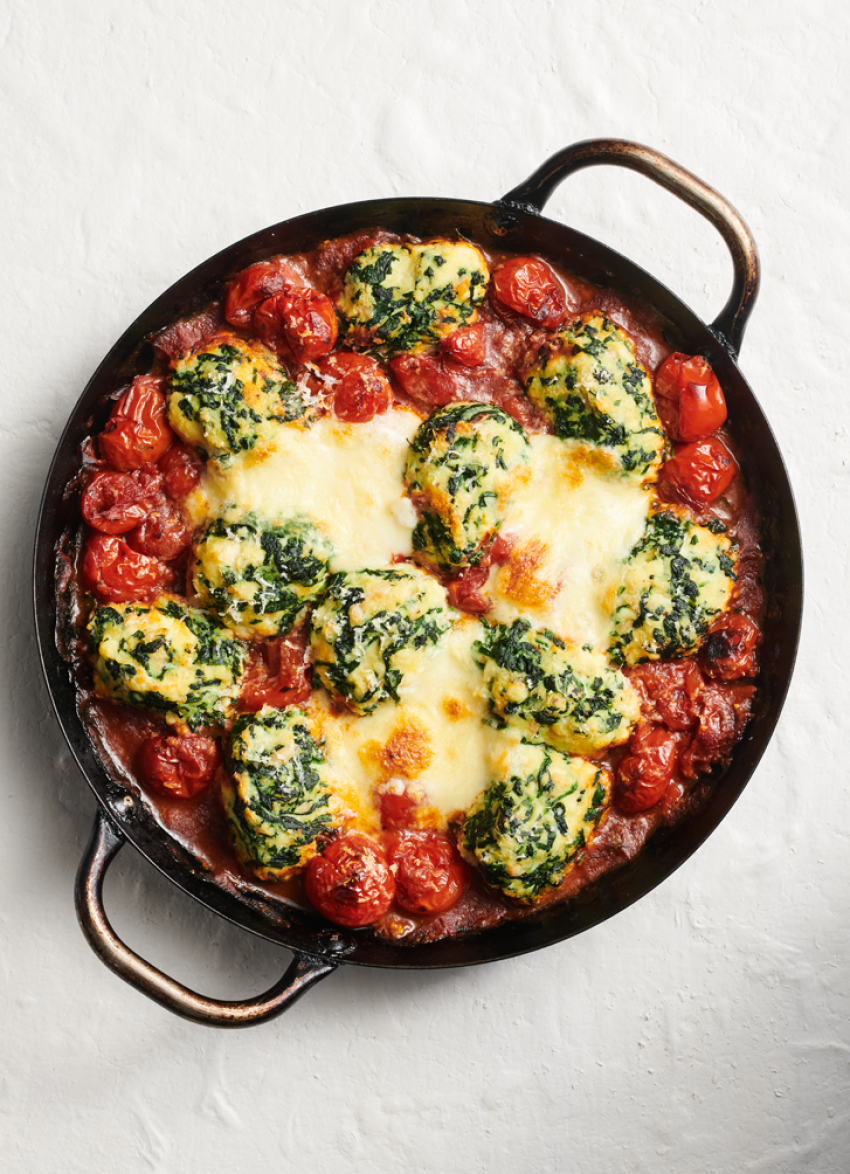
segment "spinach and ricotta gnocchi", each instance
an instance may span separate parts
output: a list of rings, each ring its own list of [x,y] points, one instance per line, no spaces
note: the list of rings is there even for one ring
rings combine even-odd
[[[232,635],[213,614],[187,606],[181,599],[162,597],[153,603],[119,603],[94,609],[89,625],[94,655],[95,690],[101,695],[150,709],[162,714],[169,723],[182,722],[192,728],[221,723],[231,718],[240,692],[247,655],[247,646]]]
[[[525,385],[528,396],[552,422],[556,435],[581,442],[606,455],[612,468],[639,483],[656,472],[661,462],[665,444],[664,433],[656,411],[648,374],[637,358],[631,338],[599,312],[587,313],[539,346],[526,372]]]
[[[168,419],[171,426],[185,441],[198,447],[205,457],[215,457],[225,461],[234,454],[251,450],[259,443],[270,439],[280,424],[303,418],[306,410],[295,384],[272,352],[258,343],[247,343],[237,335],[223,331],[181,356],[174,363],[168,394]]]
[[[517,902],[531,903],[562,883],[571,863],[592,838],[608,808],[611,781],[609,772],[593,762],[567,755],[545,744],[521,740],[501,755],[493,781],[467,811],[461,835],[462,846],[490,885]]]
[[[361,350],[377,349],[418,352],[438,342],[460,326],[473,323],[486,293],[490,273],[484,256],[475,246],[463,241],[435,240],[422,244],[376,244],[356,257],[347,270],[338,307],[344,327],[346,344]]]
[[[525,619],[515,620],[511,625],[494,624],[477,647],[477,656],[490,697],[491,712],[497,723],[509,725],[571,754],[593,753],[626,741],[641,711],[637,694],[622,673],[610,667],[603,654],[569,644],[547,629],[534,629]]]
[[[633,664],[652,659],[682,657],[694,652],[712,622],[728,604],[736,578],[734,548],[729,537],[699,524],[683,510],[668,507],[660,508],[649,517],[644,533],[627,556],[622,584],[616,587],[610,602],[614,621],[609,654],[615,662]]]
[[[282,879],[303,865],[315,854],[318,836],[330,834],[337,824],[337,803],[331,789],[327,764],[304,712],[298,709],[281,710],[265,707],[259,713],[244,715],[237,720],[229,737],[227,758],[230,778],[223,788],[222,798],[239,859],[261,879]]]
[[[314,669],[325,688],[355,713],[369,714],[383,701],[399,702],[401,688],[416,673],[454,621],[442,586],[431,576],[414,568],[388,568],[336,573],[329,581],[326,596],[312,616],[310,639]]]
[[[413,547],[425,561],[446,569],[475,565],[483,558],[498,533],[517,470],[529,461],[530,447],[522,427],[505,412],[491,404],[459,403],[437,409],[419,428],[412,443],[405,473],[406,488],[419,509],[420,519],[413,533]]]
[[[314,525],[304,519],[289,519],[276,522],[253,515],[218,518],[210,524],[195,543],[192,579],[195,591],[204,604],[215,610],[234,633],[246,639],[276,636],[287,633],[308,604],[318,599],[326,584],[331,546]]]

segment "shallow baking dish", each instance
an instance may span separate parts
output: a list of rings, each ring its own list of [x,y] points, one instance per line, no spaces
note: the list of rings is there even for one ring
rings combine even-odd
[[[215,1026],[248,1026],[274,1017],[341,964],[407,969],[463,966],[515,956],[569,938],[607,919],[657,886],[691,855],[729,812],[758,764],[776,725],[792,674],[802,611],[802,555],[797,517],[786,469],[769,425],[736,362],[742,336],[758,292],[759,266],[753,237],[734,208],[710,187],[663,155],[641,145],[620,140],[590,140],[572,145],[546,161],[529,179],[493,203],[423,198],[372,200],[314,212],[267,228],[229,247],[189,273],[156,300],[117,341],[90,380],[66,426],[51,465],[38,520],[34,573],[34,600],[39,652],[52,703],[69,747],[99,802],[94,831],[77,876],[76,905],[83,932],[104,963],[142,992],[181,1016]],[[304,911],[250,894],[237,896],[214,885],[191,854],[159,826],[145,805],[117,784],[98,755],[78,714],[74,680],[61,651],[56,585],[57,547],[65,533],[77,524],[76,506],[65,490],[78,468],[80,448],[109,393],[150,367],[150,337],[175,320],[201,310],[219,294],[222,284],[248,265],[276,254],[307,251],[327,239],[376,226],[424,238],[460,233],[486,247],[542,256],[594,283],[642,300],[663,320],[668,341],[676,350],[706,355],[724,387],[737,442],[747,454],[747,468],[762,509],[767,605],[758,708],[727,768],[714,771],[706,800],[698,811],[672,828],[657,832],[632,862],[602,877],[570,902],[466,936],[410,946],[388,944],[367,931],[332,927]],[[605,163],[630,168],[661,184],[709,220],[726,240],[734,263],[733,290],[726,305],[713,323],[706,325],[670,291],[626,257],[568,227],[540,216],[547,199],[564,179],[582,168]],[[205,998],[175,981],[138,956],[116,936],[103,910],[102,889],[106,868],[127,841],[182,890],[234,924],[296,952],[284,978],[260,996],[239,1003]]]

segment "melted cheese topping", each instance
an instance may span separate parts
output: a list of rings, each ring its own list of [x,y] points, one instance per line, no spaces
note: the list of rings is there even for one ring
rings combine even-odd
[[[323,750],[339,794],[347,783],[346,799],[364,830],[378,831],[377,796],[384,790],[397,793],[405,789],[421,803],[416,815],[427,825],[445,827],[449,817],[467,807],[489,783],[492,776],[492,755],[516,738],[512,732],[496,730],[484,722],[488,712],[487,692],[472,656],[472,643],[484,634],[481,623],[464,615],[431,653],[413,681],[400,687],[400,704],[382,704],[367,716],[335,712],[326,692],[316,692],[307,707],[325,740]]]
[[[524,616],[537,627],[547,627],[566,640],[604,650],[608,646],[612,625],[609,593],[623,580],[622,562],[641,535],[651,506],[651,493],[624,480],[601,476],[594,470],[592,457],[579,445],[548,435],[531,435],[532,457],[524,480],[519,483],[506,510],[502,533],[516,539],[508,563],[491,571],[488,588],[495,602],[490,616],[505,623]]]
[[[483,635],[481,622],[461,612],[455,627],[428,651],[420,671],[400,689],[400,704],[382,703],[369,715],[339,712],[323,689],[317,689],[307,707],[321,732],[334,789],[364,832],[379,830],[376,798],[382,789],[411,791],[422,803],[416,815],[427,825],[444,827],[451,816],[467,807],[492,782],[494,759],[517,735],[487,725],[488,697],[483,677],[472,656],[472,643]],[[488,588],[495,605],[487,618],[508,622],[524,614],[536,627],[549,627],[565,639],[607,650],[612,618],[604,597],[623,580],[622,562],[644,529],[651,494],[625,481],[598,475],[589,452],[577,444],[546,435],[531,435],[532,457],[506,508],[502,533],[516,540],[509,563],[491,570]],[[331,571],[388,566],[394,555],[410,555],[416,514],[404,490],[403,476],[409,445],[422,420],[413,412],[396,409],[366,425],[346,424],[326,415],[307,430],[296,424],[282,425],[266,448],[236,456],[228,469],[209,466],[191,504],[196,526],[227,509],[310,518],[327,537],[333,548]]]
[[[295,425],[281,426],[270,444],[259,451],[237,456],[228,469],[207,466],[201,491],[193,507],[202,516],[214,516],[232,507],[236,512],[254,512],[271,517],[307,517],[328,537],[334,552],[329,563],[331,571],[350,570],[389,565],[394,554],[409,555],[412,550],[412,530],[418,519],[404,490],[403,477],[409,444],[422,420],[413,411],[393,410],[365,425],[344,423],[331,416],[323,417],[307,430]]]

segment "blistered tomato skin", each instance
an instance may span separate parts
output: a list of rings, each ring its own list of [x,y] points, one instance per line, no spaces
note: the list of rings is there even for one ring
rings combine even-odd
[[[486,338],[483,324],[479,323],[457,329],[446,338],[443,345],[444,352],[453,360],[468,368],[474,368],[480,366],[484,363],[486,355]]]
[[[641,725],[631,739],[628,752],[619,764],[614,793],[616,807],[625,814],[636,814],[655,806],[671,783],[676,763],[678,748],[674,735],[661,726]]]
[[[90,536],[86,544],[82,566],[82,575],[85,585],[103,602],[151,601],[159,595],[174,588],[174,575],[170,567],[157,558],[138,553],[119,537],[96,533]]]
[[[395,883],[383,851],[375,841],[359,833],[351,833],[332,842],[321,855],[313,857],[308,864],[304,878],[305,893],[312,904],[330,921],[348,928],[357,928],[370,925],[390,909],[395,891]]]
[[[405,353],[391,360],[390,367],[393,374],[402,389],[410,398],[427,404],[436,405],[448,404],[458,398],[453,380],[438,360],[426,355],[418,356]]]
[[[481,592],[489,577],[489,566],[481,565],[467,568],[446,583],[447,593],[450,604],[459,609],[474,614],[484,614],[491,609],[491,600]]]
[[[310,698],[312,691],[310,670],[306,660],[306,641],[299,632],[289,636],[265,641],[257,648],[246,672],[244,688],[239,703],[240,711],[258,712],[266,705],[276,708],[305,704]]]
[[[140,525],[128,533],[126,540],[131,547],[140,553],[168,561],[176,558],[190,545],[192,532],[179,511],[169,502],[165,502],[150,511]]]
[[[325,357],[318,362],[317,367],[322,384],[333,392],[333,411],[338,418],[346,422],[358,423],[367,422],[389,410],[393,401],[393,393],[390,383],[377,361],[369,356],[343,351]]]
[[[381,826],[384,830],[394,830],[406,828],[414,823],[414,814],[418,805],[417,800],[406,788],[400,792],[392,791],[381,791],[375,796],[380,816]]]
[[[92,528],[106,534],[119,534],[132,530],[143,521],[156,501],[158,491],[148,478],[135,476],[130,473],[113,472],[109,470],[101,470],[94,474],[82,494],[81,508],[84,519]]]
[[[260,262],[248,268],[238,275],[228,286],[225,304],[225,317],[228,322],[241,329],[250,329],[254,312],[257,306],[266,299],[281,292],[287,286],[301,284],[299,276],[289,263],[281,258],[275,260]]]
[[[700,666],[707,677],[717,680],[728,681],[755,676],[758,671],[757,647],[760,639],[759,627],[746,615],[733,613],[725,616],[712,626],[701,648],[699,658]]]
[[[160,460],[158,466],[163,478],[165,491],[172,500],[181,501],[199,485],[201,473],[201,465],[199,459],[189,447],[179,442],[174,444]]]
[[[151,376],[139,376],[133,380],[131,387],[116,404],[98,442],[101,457],[114,469],[124,472],[140,468],[144,465],[159,460],[175,440],[175,435],[166,420],[166,403],[159,379]]]
[[[540,259],[529,257],[518,257],[505,262],[493,272],[491,284],[491,294],[495,301],[508,308],[533,323],[552,331],[558,330],[564,323],[568,310],[565,292],[552,268]]]
[[[727,409],[723,391],[710,365],[700,356],[689,356],[677,352],[669,356],[659,369],[655,381],[655,397],[657,410],[668,435],[677,442],[691,442],[705,438],[716,432],[727,419]]]
[[[659,490],[666,499],[680,501],[698,508],[714,501],[728,488],[737,472],[737,465],[729,450],[716,437],[686,445],[679,449],[674,456],[661,467],[658,480]]]
[[[468,871],[455,846],[446,836],[430,831],[414,831],[390,837],[387,848],[390,867],[395,876],[395,902],[405,912],[423,915],[445,912],[457,902],[468,884]]]
[[[328,354],[336,342],[338,331],[338,323],[333,303],[323,294],[307,287],[288,287],[280,293],[263,301],[254,312],[253,325],[260,337],[272,348],[279,349],[281,342],[285,343],[297,363],[311,362]]]
[[[143,780],[154,790],[163,796],[187,799],[200,794],[207,789],[215,776],[221,761],[221,756],[217,743],[212,739],[200,736],[180,735],[161,735],[148,739],[142,746],[139,752],[138,764]]]

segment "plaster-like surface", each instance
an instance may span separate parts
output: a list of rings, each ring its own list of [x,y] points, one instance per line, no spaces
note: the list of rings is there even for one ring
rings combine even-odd
[[[850,960],[847,754],[848,396],[846,373],[850,176],[847,121],[849,16],[838,0],[803,6],[786,1],[592,4],[463,0],[457,3],[147,0],[123,6],[104,0],[0,1],[0,238],[2,577],[4,617],[0,853],[0,973],[3,1013],[0,1120],[2,1170],[192,1174],[218,1170],[485,1171],[838,1174],[850,1168]],[[172,280],[235,238],[302,211],[382,194],[498,197],[568,141],[605,134],[636,138],[668,153],[728,195],[748,220],[763,252],[764,288],[746,340],[742,363],[778,434],[797,490],[808,557],[808,607],[799,669],[777,737],[739,804],[709,843],[651,897],[583,937],[528,957],[462,972],[406,974],[343,970],[321,984],[281,1021],[241,1034],[216,1033],[178,1021],[119,982],[92,955],[73,920],[72,879],[95,806],[64,748],[36,670],[29,601],[29,559],[38,495],[64,420],[96,363],[124,328]],[[710,227],[639,177],[600,169],[577,177],[551,200],[550,212],[632,255],[710,318],[725,300],[731,265]],[[236,997],[268,986],[285,964],[284,954],[206,914],[127,852],[107,883],[110,911],[126,939],[169,972],[207,992]]]

